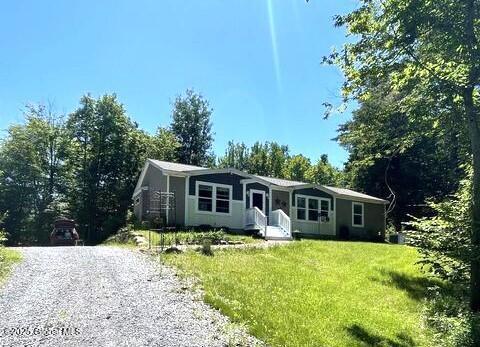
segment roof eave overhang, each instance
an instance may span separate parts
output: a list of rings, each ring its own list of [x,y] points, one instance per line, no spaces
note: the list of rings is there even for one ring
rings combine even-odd
[[[255,176],[248,174],[249,176],[249,178],[240,180],[240,183],[247,183],[245,184],[252,183],[260,183],[269,187],[273,186],[277,187],[278,186],[270,182]]]
[[[299,185],[291,187],[296,190],[297,189],[306,189],[311,188],[319,190],[337,197],[339,194],[321,185],[315,184],[306,184],[302,185]]]
[[[197,170],[183,171],[184,174],[188,176],[202,175],[207,174],[216,174],[227,173],[236,174],[240,176],[251,177],[251,175],[245,172],[241,171],[237,169],[230,168],[227,168],[223,169],[201,169]]]
[[[337,194],[337,196],[335,197],[347,200],[362,202],[378,204],[383,204],[383,205],[391,203],[387,200],[379,199],[372,199],[360,197],[353,196],[342,194]]]

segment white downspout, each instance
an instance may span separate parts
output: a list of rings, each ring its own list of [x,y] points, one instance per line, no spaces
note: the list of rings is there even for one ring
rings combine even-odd
[[[272,189],[270,185],[269,187],[269,212],[267,217],[269,217],[269,216],[272,212]]]
[[[243,200],[242,198],[243,203],[242,206],[243,225],[244,229],[246,225],[246,205],[247,201],[246,192],[246,187],[247,183],[243,182],[242,184],[242,188],[243,192],[242,191],[243,196]]]
[[[334,202],[333,211],[333,223],[335,236],[337,236],[336,220],[337,208],[337,203],[336,196],[334,196],[333,204]]]
[[[170,192],[170,177],[167,173],[166,177],[166,181],[167,199],[167,205],[166,220],[166,224],[168,227],[169,221],[170,203],[170,198],[168,193]]]
[[[189,182],[190,176],[186,176],[188,177],[185,177],[185,200],[184,205],[185,203],[184,210],[184,226],[186,227],[188,224],[188,208],[189,198],[188,200],[189,194]]]

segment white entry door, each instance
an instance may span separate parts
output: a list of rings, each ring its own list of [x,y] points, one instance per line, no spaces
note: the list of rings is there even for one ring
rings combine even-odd
[[[250,206],[251,208],[256,207],[260,210],[265,214],[266,214],[266,206],[265,191],[251,189],[250,192]]]

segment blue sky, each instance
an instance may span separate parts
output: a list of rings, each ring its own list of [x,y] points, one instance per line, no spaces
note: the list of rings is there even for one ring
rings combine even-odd
[[[214,151],[221,156],[229,139],[250,144],[256,141],[276,141],[289,146],[293,154],[301,153],[315,161],[325,152],[334,164],[340,167],[348,155],[331,139],[336,135],[337,126],[349,117],[348,113],[323,120],[323,101],[338,103],[342,76],[337,69],[320,65],[322,56],[328,54],[334,46],[341,46],[345,39],[343,30],[333,27],[333,15],[349,12],[355,5],[355,0],[336,1],[312,0],[307,4],[304,0],[244,0],[98,1],[16,1],[3,2],[0,15],[0,129],[5,130],[9,124],[22,121],[22,108],[25,103],[52,102],[58,113],[69,113],[75,109],[81,96],[88,92],[96,96],[106,93],[116,93],[132,118],[144,129],[151,132],[170,123],[171,103],[175,96],[190,87],[204,95],[212,105],[215,136]]]

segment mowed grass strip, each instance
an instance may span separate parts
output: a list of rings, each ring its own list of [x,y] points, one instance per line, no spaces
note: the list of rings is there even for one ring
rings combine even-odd
[[[11,266],[15,263],[20,261],[21,259],[21,254],[17,251],[11,249],[5,248],[0,246],[0,285],[3,284],[11,269]]]
[[[193,252],[163,257],[167,263],[179,267],[183,273],[199,278],[203,287],[205,301],[217,308],[237,322],[245,323],[252,334],[274,346],[417,346],[428,345],[430,333],[422,324],[421,311],[427,287],[433,284],[415,266],[418,255],[415,249],[405,246],[355,242],[323,241],[301,241],[285,246],[262,249],[228,250],[216,252],[212,258]]]

